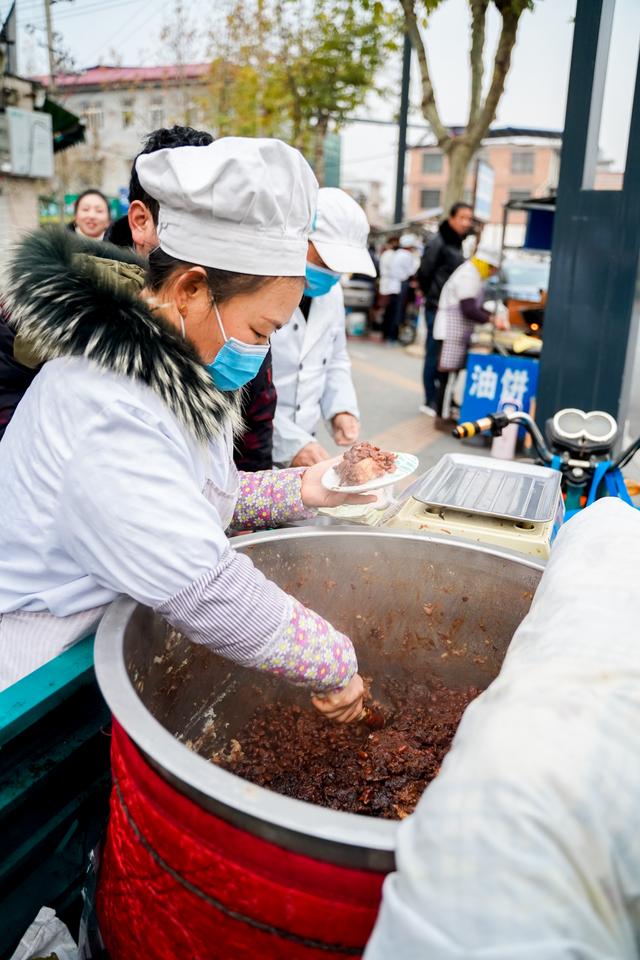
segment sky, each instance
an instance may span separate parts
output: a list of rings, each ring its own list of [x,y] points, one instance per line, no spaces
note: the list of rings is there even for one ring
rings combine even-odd
[[[498,109],[496,123],[559,130],[563,129],[576,0],[536,0],[533,11],[523,14],[504,95]],[[78,67],[114,62],[114,57],[127,66],[163,62],[159,34],[163,25],[170,19],[175,0],[56,0],[53,6],[54,29],[62,34],[64,47],[70,51]],[[439,112],[445,124],[464,125],[468,108],[469,88],[468,76],[469,10],[467,0],[445,0],[431,19],[425,36]],[[614,169],[623,169],[633,86],[640,36],[640,0],[617,0],[600,135],[601,152],[614,161]],[[382,181],[385,208],[392,208],[397,148],[397,127],[385,126],[357,123],[343,130],[342,171],[344,186],[374,180]],[[18,0],[19,70],[26,74],[47,72],[43,0]],[[385,96],[371,95],[356,116],[393,121],[399,108],[400,56],[391,58],[378,82]],[[419,109],[420,98],[418,64],[413,58],[409,144],[419,144],[429,134]],[[499,33],[500,17],[492,4],[488,20],[486,62],[490,66]],[[183,0],[203,26],[202,36],[207,35],[201,13],[208,8],[199,0]],[[0,15],[8,12],[9,0],[0,0]],[[195,59],[207,57],[204,42]],[[210,9],[220,10],[219,0],[215,0]]]

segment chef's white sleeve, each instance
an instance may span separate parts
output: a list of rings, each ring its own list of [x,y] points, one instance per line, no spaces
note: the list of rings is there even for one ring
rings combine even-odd
[[[512,640],[499,677],[466,711],[439,777],[428,787],[414,814],[401,824],[396,851],[397,871],[385,880],[382,909],[365,955],[366,960],[573,960],[637,960],[640,929],[640,767],[637,742],[640,725],[640,597],[636,579],[640,563],[640,513],[618,500],[605,498],[570,521],[561,529],[530,611]]]
[[[320,690],[339,688],[349,681],[357,666],[351,642],[325,621],[290,597],[255,568],[247,556],[231,550],[216,509],[198,488],[188,448],[162,429],[162,423],[148,421],[139,409],[119,402],[103,410],[84,430],[76,452],[66,466],[58,518],[61,543],[82,570],[100,584],[152,607],[196,642],[204,643],[231,660],[281,675],[289,681]]]
[[[310,443],[316,442],[314,437],[276,407],[276,411],[273,422],[273,462],[280,466],[289,466],[297,453]]]

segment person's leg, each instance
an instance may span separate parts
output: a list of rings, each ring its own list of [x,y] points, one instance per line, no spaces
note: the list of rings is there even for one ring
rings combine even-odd
[[[397,303],[399,295],[397,294],[390,294],[385,309],[383,320],[383,340],[389,340],[393,339],[392,335],[393,331],[395,317],[397,312]]]
[[[447,372],[440,371],[438,374],[438,389],[436,405],[436,410],[438,417],[443,418],[443,410],[447,387],[450,374]]]
[[[439,381],[438,366],[441,342],[436,340],[433,335],[436,310],[431,308],[426,308],[425,315],[427,332],[426,349],[423,371],[423,382],[425,397],[425,405],[434,409],[437,405]]]

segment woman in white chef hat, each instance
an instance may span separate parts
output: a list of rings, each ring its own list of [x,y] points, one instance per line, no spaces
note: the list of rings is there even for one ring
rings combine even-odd
[[[123,593],[153,608],[178,629],[233,661],[280,675],[315,692],[314,704],[329,717],[347,722],[360,714],[362,686],[351,641],[266,579],[247,558],[231,549],[224,530],[274,526],[347,499],[324,491],[318,480],[326,467],[238,475],[232,461],[233,429],[239,428],[238,391],[259,369],[272,334],[290,318],[303,292],[307,246],[318,191],[314,175],[299,152],[277,140],[226,138],[204,147],[163,150],[139,157],[136,169],[144,189],[159,202],[159,249],[151,254],[146,281],[136,256],[110,246],[87,242],[59,230],[40,231],[25,239],[11,264],[11,307],[19,338],[29,344],[44,365],[19,406],[0,447],[0,688],[10,685],[88,633],[111,600]]]

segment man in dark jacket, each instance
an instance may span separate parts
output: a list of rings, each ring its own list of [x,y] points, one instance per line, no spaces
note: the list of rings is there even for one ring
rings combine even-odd
[[[441,224],[438,231],[427,244],[417,275],[418,281],[425,297],[425,310],[427,329],[427,339],[423,375],[425,402],[419,409],[431,416],[436,416],[438,392],[438,363],[440,344],[433,336],[435,317],[442,288],[451,275],[464,260],[462,249],[462,240],[471,232],[473,219],[472,209],[468,204],[456,203],[451,208],[448,219]]]
[[[235,451],[235,460],[240,469],[250,471],[272,468],[273,420],[277,397],[271,374],[271,356],[269,352],[256,378],[245,389],[243,399],[243,414],[247,428]],[[156,200],[146,193],[139,182],[134,161],[129,186],[129,209],[127,214],[111,224],[105,235],[104,240],[122,247],[130,247],[145,259],[158,244],[157,225],[159,206]],[[21,398],[38,371],[23,365],[15,358],[13,350],[14,336],[0,304],[0,439]],[[183,146],[205,146],[213,142],[213,137],[206,132],[187,127],[175,126],[153,131],[145,140],[142,154]]]

